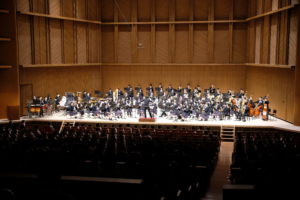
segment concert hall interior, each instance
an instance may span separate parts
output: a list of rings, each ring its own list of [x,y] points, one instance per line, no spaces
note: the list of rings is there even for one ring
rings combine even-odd
[[[299,199],[300,135],[300,9],[299,0],[0,0],[0,199],[125,199],[169,200],[272,199]]]

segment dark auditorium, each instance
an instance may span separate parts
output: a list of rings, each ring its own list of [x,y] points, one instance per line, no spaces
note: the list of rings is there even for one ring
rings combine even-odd
[[[215,200],[283,200],[300,199],[300,0],[0,0],[0,200]]]

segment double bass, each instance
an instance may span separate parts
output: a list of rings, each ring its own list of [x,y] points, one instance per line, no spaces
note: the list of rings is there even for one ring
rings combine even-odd
[[[250,100],[247,105],[247,106],[249,109],[249,117],[255,116],[254,115],[255,109],[254,108],[254,104],[252,100]]]
[[[268,113],[269,109],[268,106],[269,102],[267,98],[265,98],[263,106],[262,119],[264,120],[268,120]]]
[[[261,98],[259,98],[258,102],[256,103],[258,103],[254,110],[254,115],[255,117],[259,117],[260,114],[262,110],[263,106],[263,104]]]

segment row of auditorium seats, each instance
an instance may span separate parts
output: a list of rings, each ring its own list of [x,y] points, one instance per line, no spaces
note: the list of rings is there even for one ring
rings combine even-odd
[[[300,135],[299,133],[294,133],[280,130],[268,129],[250,129],[244,128],[242,129],[238,129],[236,133],[236,139],[234,145],[234,150],[232,155],[231,176],[231,182],[234,184],[251,184],[255,185],[257,192],[262,198],[275,199],[288,199],[294,195],[299,199],[300,195],[299,191],[300,185]]]
[[[210,129],[206,128],[189,129],[159,128],[148,126],[135,127],[121,126],[104,126],[92,124],[66,124],[63,130],[59,131],[61,123],[34,122],[28,123],[21,123],[0,125],[0,168],[1,174],[30,174],[37,175],[37,179],[26,179],[22,176],[1,178],[1,186],[11,188],[20,196],[27,196],[33,192],[27,194],[26,191],[32,191],[32,188],[43,186],[43,180],[59,182],[61,191],[75,196],[79,199],[85,199],[84,195],[88,188],[94,188],[102,194],[101,199],[114,199],[114,195],[122,197],[128,195],[133,199],[198,199],[205,194],[213,170],[218,157],[220,142],[219,132],[214,128]],[[100,177],[106,181],[101,181],[101,189],[97,189],[98,182],[91,178],[80,181],[71,180],[65,181],[62,177]],[[130,182],[122,185],[110,180],[118,178],[129,180],[142,180],[141,184],[136,184],[134,188]],[[11,182],[18,183],[16,188],[9,186]],[[124,191],[127,186],[132,189]]]

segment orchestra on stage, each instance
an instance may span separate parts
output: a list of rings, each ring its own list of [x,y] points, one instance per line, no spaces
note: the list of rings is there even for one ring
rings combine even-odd
[[[95,91],[96,96],[94,98],[89,92],[66,92],[64,96],[57,94],[54,99],[49,96],[36,98],[35,95],[28,105],[28,109],[29,117],[35,116],[42,117],[45,115],[53,115],[63,112],[68,118],[89,119],[87,118],[113,120],[131,118],[164,118],[176,121],[186,121],[197,120],[201,121],[216,120],[227,120],[231,119],[245,121],[254,118],[268,120],[269,113],[270,109],[268,96],[260,97],[254,101],[251,96],[247,96],[247,92],[242,89],[236,93],[230,90],[224,92],[212,85],[208,88],[203,90],[199,85],[193,88],[188,84],[185,88],[180,85],[175,89],[170,85],[164,89],[161,83],[155,88],[150,83],[145,92],[140,86],[133,87],[130,85],[126,86],[123,90],[119,88],[115,90],[110,89],[103,94],[99,91]]]

